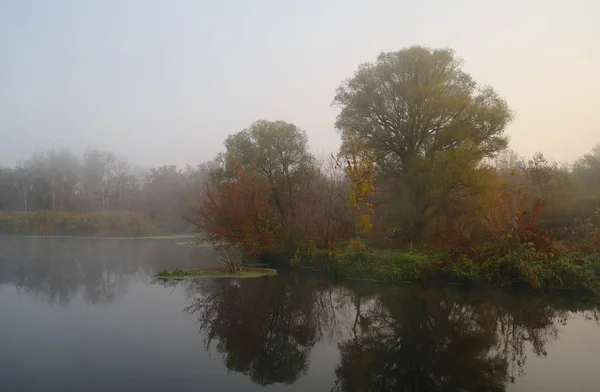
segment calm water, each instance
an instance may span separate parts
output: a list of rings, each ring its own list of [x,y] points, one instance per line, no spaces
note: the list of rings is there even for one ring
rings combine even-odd
[[[439,290],[369,284],[334,284],[321,277],[308,274],[293,274],[257,279],[200,280],[175,283],[156,281],[151,274],[163,268],[216,265],[216,253],[210,249],[177,247],[174,240],[98,240],[14,239],[0,238],[0,391],[260,391],[267,390],[316,391],[600,391],[600,331],[596,304],[579,298],[541,298],[524,295]]]

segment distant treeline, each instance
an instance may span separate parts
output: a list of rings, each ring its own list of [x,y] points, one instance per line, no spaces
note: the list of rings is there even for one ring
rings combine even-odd
[[[135,212],[148,218],[162,231],[175,231],[188,230],[190,226],[181,218],[195,214],[203,182],[207,179],[209,164],[202,164],[195,167],[190,166],[180,169],[173,165],[165,165],[145,171],[137,168],[124,159],[118,159],[115,153],[96,150],[88,150],[81,156],[77,156],[67,149],[51,150],[36,153],[13,167],[0,168],[0,211],[21,211],[25,212],[54,211],[78,213],[77,217],[73,215],[73,224],[84,221],[91,216],[98,217],[100,212],[120,211]],[[109,221],[117,218],[115,213],[99,220]],[[37,219],[43,216],[28,214],[26,219]],[[59,216],[63,222],[67,215],[50,215],[55,218]],[[125,214],[120,220],[127,219],[130,215]],[[95,213],[95,215],[82,215],[82,213]]]
[[[137,237],[153,235],[157,233],[157,227],[154,221],[141,213],[122,211],[90,212],[45,211],[27,212],[23,211],[7,212],[0,211],[0,234],[19,235],[60,236],[91,236],[114,237]]]

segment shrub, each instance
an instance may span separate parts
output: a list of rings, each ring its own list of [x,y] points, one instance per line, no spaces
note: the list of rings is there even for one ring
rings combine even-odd
[[[481,281],[479,265],[469,258],[461,257],[449,263],[438,262],[436,268],[436,272],[439,278],[446,280],[452,283],[471,285],[477,284]]]
[[[505,255],[493,256],[482,263],[481,270],[481,275],[484,280],[491,283],[499,285],[526,285],[538,290],[542,285],[542,275],[544,271],[542,263],[547,262],[547,255],[537,251],[534,245],[530,243],[524,245],[518,246],[512,251]]]
[[[334,276],[355,279],[368,279],[386,281],[418,281],[425,277],[428,273],[428,269],[431,264],[430,257],[422,254],[393,252],[387,251],[378,251],[376,252],[348,252],[337,256],[337,260],[330,264],[330,270]]]

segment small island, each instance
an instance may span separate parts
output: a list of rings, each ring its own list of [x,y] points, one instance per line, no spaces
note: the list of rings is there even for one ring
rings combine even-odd
[[[156,277],[160,279],[179,279],[202,278],[208,278],[212,279],[217,278],[255,278],[267,276],[273,276],[277,275],[277,270],[269,268],[251,267],[242,267],[236,270],[232,270],[226,267],[215,267],[213,268],[208,268],[188,269],[184,270],[180,269],[176,269],[172,270],[166,269],[159,272]]]

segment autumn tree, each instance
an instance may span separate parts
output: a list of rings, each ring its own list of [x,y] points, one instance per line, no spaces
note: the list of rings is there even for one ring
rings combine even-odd
[[[206,182],[203,197],[198,208],[198,217],[187,220],[206,236],[208,240],[225,249],[235,248],[251,255],[263,255],[272,251],[275,244],[274,233],[269,197],[271,189],[271,185],[250,168],[233,164],[231,168],[233,178],[225,180],[212,187]]]
[[[486,157],[491,157],[506,147],[507,141],[503,134],[506,126],[511,119],[511,113],[505,101],[490,87],[481,87],[461,68],[462,62],[450,49],[431,50],[423,47],[414,46],[400,51],[380,54],[376,62],[361,65],[352,77],[344,82],[337,90],[333,104],[341,109],[336,122],[345,143],[355,137],[374,150],[377,166],[381,172],[380,179],[393,182],[401,195],[402,203],[417,206],[411,219],[402,218],[402,222],[410,221],[410,230],[416,238],[422,237],[427,223],[427,218],[432,212],[432,205],[423,199],[424,192],[440,192],[445,188],[463,187],[460,175],[446,176],[446,171],[437,167],[448,162],[446,155],[461,148],[463,158],[470,158],[467,166],[470,170]],[[444,173],[444,177],[435,180],[444,184],[430,191],[428,185],[421,182],[424,173]]]
[[[375,188],[375,172],[374,151],[358,138],[354,137],[347,142],[343,152],[345,163],[345,172],[350,181],[348,205],[352,209],[356,236],[356,249],[360,251],[363,249],[361,238],[370,232],[373,226],[370,219],[370,214],[372,211],[372,205],[370,198]]]
[[[227,162],[238,162],[243,165],[251,167],[272,185],[273,198],[277,209],[283,220],[293,219],[295,212],[294,192],[297,191],[297,184],[301,176],[311,168],[313,163],[313,157],[308,151],[308,140],[305,132],[293,124],[280,121],[271,122],[263,120],[254,122],[250,127],[228,137],[225,142]]]
[[[254,122],[250,127],[228,137],[225,142],[226,151],[223,158],[225,164],[224,177],[231,177],[235,168],[232,164],[249,168],[270,185],[269,200],[277,219],[276,223],[279,228],[279,235],[282,248],[293,248],[300,240],[297,235],[303,229],[298,227],[300,206],[298,204],[302,198],[300,194],[303,190],[302,184],[314,173],[314,158],[308,151],[307,137],[305,132],[293,124],[280,121],[271,122],[263,120]]]
[[[310,175],[304,176],[300,186],[300,191],[297,198],[297,226],[303,228],[302,237],[306,243],[313,242],[315,246],[331,249],[335,247],[335,243],[341,239],[347,239],[353,235],[354,220],[352,210],[349,205],[349,181],[345,172],[345,168],[338,158],[332,156],[318,160]]]
[[[229,136],[225,142],[226,151],[216,158],[209,174],[204,190],[204,200],[201,204],[197,226],[213,240],[223,242],[246,253],[259,255],[275,262],[298,260],[299,254],[307,254],[319,247],[330,247],[341,239],[347,239],[353,225],[348,200],[347,188],[348,182],[342,167],[336,167],[333,159],[327,163],[318,161],[308,150],[307,137],[305,132],[292,124],[281,121],[272,122],[259,120],[246,129]],[[246,209],[243,203],[248,200],[253,201]],[[363,158],[356,154],[357,163]]]

